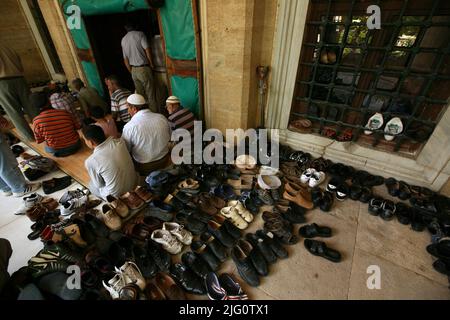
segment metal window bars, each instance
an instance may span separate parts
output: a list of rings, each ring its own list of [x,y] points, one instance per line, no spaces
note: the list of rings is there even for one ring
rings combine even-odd
[[[428,139],[447,106],[450,84],[450,5],[444,0],[435,0],[420,4],[420,10],[416,9],[414,0],[401,1],[401,5],[395,10],[391,10],[381,22],[381,30],[368,30],[362,37],[357,32],[356,36],[361,38],[356,44],[348,40],[351,28],[367,26],[365,20],[360,18],[367,14],[361,11],[362,0],[317,0],[311,1],[306,26],[303,48],[296,85],[295,96],[291,113],[291,120],[306,118],[312,121],[319,133],[329,125],[336,127],[338,132],[347,129],[352,130],[352,141],[357,142],[361,140],[368,119],[376,112],[382,112],[385,122],[395,116],[401,117],[403,129],[390,144],[392,151],[398,152],[405,143],[420,146]],[[432,47],[421,45],[430,34],[426,32],[435,27],[446,28],[446,33],[440,36],[442,44],[438,47]],[[373,147],[378,146],[384,134],[384,127],[373,131],[370,140]],[[323,53],[335,50],[337,60],[333,63],[323,63],[322,58]],[[420,89],[414,88],[415,92],[403,89],[408,82],[419,83]],[[379,110],[370,107],[375,97],[383,102]],[[378,86],[390,78],[393,82],[392,88],[385,89]],[[334,29],[338,34],[338,41],[328,41],[330,31]],[[432,89],[440,84],[445,85],[447,90],[441,89],[437,98]],[[345,52],[347,56],[354,55],[358,61],[349,63],[344,60]],[[396,66],[391,61],[396,54],[404,60]],[[333,118],[326,115],[332,107],[337,109],[337,116]],[[344,74],[351,78],[350,82],[345,83],[338,77]],[[377,4],[384,15],[383,6],[387,1],[378,0]],[[310,113],[312,105],[321,110],[318,114]],[[335,10],[338,5],[346,5],[346,10]],[[413,133],[421,129],[426,134],[418,135]],[[407,104],[400,113],[398,106]],[[415,66],[419,60],[426,66]],[[321,4],[321,11],[315,9],[317,4]],[[413,35],[401,34],[405,30]],[[342,96],[338,98],[336,92]]]

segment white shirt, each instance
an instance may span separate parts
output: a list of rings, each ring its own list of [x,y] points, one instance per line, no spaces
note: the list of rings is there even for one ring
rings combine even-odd
[[[171,137],[169,124],[167,120],[162,114],[154,113],[147,109],[137,112],[124,127],[122,137],[126,143],[129,150],[136,162],[144,164],[159,160],[166,156],[169,150],[168,145]]]
[[[140,31],[130,31],[122,38],[121,43],[123,53],[123,57],[128,59],[131,66],[137,66],[148,65],[149,63],[148,59],[145,52],[145,49],[149,48],[149,44],[146,37],[144,33]]]
[[[134,190],[138,182],[138,176],[134,169],[134,165],[125,143],[122,139],[114,139],[110,137],[95,148],[93,154],[85,160],[85,165],[91,179],[91,183],[99,192],[104,200],[109,194],[117,197],[129,191]]]

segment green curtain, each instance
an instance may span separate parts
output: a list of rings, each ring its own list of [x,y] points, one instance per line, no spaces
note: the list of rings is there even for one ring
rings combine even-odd
[[[77,5],[81,8],[82,15],[91,15],[112,14],[117,13],[130,12],[143,9],[148,9],[149,7],[146,0],[59,0],[63,4],[63,8],[67,8],[67,6],[73,5]]]
[[[192,111],[197,118],[200,116],[199,111],[199,94],[198,96],[199,88],[198,81],[196,78],[188,77],[182,77],[174,75],[171,78],[172,93],[180,99],[182,106],[187,108]]]

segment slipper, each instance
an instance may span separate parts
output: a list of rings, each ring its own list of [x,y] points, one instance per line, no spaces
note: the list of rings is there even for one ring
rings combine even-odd
[[[299,233],[302,237],[307,238],[323,237],[327,238],[332,236],[332,232],[331,228],[327,227],[322,227],[316,224],[317,223],[311,223],[313,224],[303,226],[299,229]]]
[[[438,258],[443,259],[450,259],[450,240],[441,240],[441,241],[435,244],[431,244],[426,247],[427,252],[432,255]]]
[[[315,240],[305,239],[304,241],[304,245],[307,250],[312,254],[316,256],[319,256],[324,258],[335,263],[337,263],[341,261],[341,254],[337,251],[333,249],[327,247],[327,246],[324,242]]]

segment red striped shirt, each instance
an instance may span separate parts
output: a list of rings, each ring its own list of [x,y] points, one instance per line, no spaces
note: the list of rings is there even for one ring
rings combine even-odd
[[[81,128],[70,113],[64,110],[49,109],[42,112],[33,120],[35,138],[37,143],[41,143],[45,141],[49,147],[57,150],[71,146],[77,143],[79,139],[79,136],[76,130]]]

